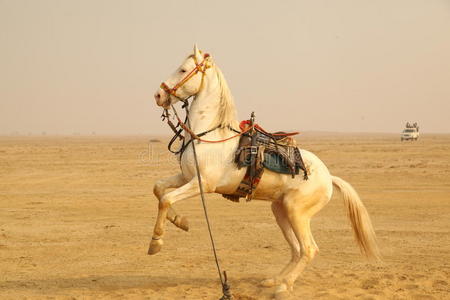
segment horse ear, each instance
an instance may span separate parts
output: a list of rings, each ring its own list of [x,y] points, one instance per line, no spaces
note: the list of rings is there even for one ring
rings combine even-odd
[[[198,60],[200,60],[202,56],[201,51],[198,49],[197,44],[194,44],[194,54]]]

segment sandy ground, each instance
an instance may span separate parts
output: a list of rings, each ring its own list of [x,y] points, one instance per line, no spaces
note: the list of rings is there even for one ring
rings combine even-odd
[[[161,299],[218,299],[221,294],[199,198],[195,198],[176,205],[179,212],[189,218],[191,229],[187,234],[168,223],[163,251],[154,257],[146,254],[156,214],[156,200],[152,193],[153,184],[156,179],[174,174],[178,170],[175,159],[166,152],[165,143],[150,143],[147,137],[2,137],[0,145],[0,299],[42,298],[47,299],[96,299],[100,298]],[[328,166],[332,173],[349,181],[359,192],[371,215],[385,262],[370,264],[360,255],[352,235],[339,194],[313,220],[313,232],[321,252],[296,283],[291,299],[450,299],[450,135],[425,135],[417,142],[400,142],[397,135],[340,135],[334,136],[305,134],[299,140],[303,148],[315,152]],[[280,270],[289,257],[289,251],[266,202],[233,203],[215,195],[208,197],[208,206],[222,267],[229,273],[231,288],[237,299],[270,299],[274,290],[259,287],[258,282]]]

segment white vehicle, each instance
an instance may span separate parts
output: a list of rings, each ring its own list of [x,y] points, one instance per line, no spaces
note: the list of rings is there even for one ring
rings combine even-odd
[[[418,128],[417,123],[412,124],[411,126],[409,122],[406,124],[406,128],[403,131],[401,135],[401,141],[406,140],[417,140],[419,136],[419,126]]]

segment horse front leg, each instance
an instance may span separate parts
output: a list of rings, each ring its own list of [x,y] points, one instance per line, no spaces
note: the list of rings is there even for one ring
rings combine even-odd
[[[164,227],[168,212],[171,205],[180,200],[183,200],[200,194],[198,180],[195,176],[193,179],[184,185],[175,190],[170,192],[163,195],[159,202],[158,209],[158,213],[156,222],[153,233],[152,240],[149,247],[148,254],[152,255],[158,253],[161,249],[163,242],[162,238],[164,234]]]
[[[166,191],[169,188],[178,188],[187,182],[184,177],[181,173],[171,177],[158,180],[155,184],[153,190],[154,194],[157,198],[160,202]],[[167,215],[167,219],[173,224],[179,228],[185,231],[189,231],[189,224],[187,218],[179,215],[176,212],[172,207],[169,207]]]

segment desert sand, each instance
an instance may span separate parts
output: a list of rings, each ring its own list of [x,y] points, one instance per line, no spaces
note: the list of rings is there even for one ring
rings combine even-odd
[[[190,220],[190,231],[186,233],[168,223],[164,247],[158,255],[148,256],[147,251],[156,215],[157,202],[152,193],[154,180],[178,172],[177,160],[166,151],[165,138],[160,142],[150,142],[150,137],[1,137],[0,145],[0,299],[219,299],[221,293],[200,201],[197,197],[176,204],[176,209]],[[327,165],[332,173],[350,182],[359,193],[372,218],[383,257],[383,263],[371,263],[361,256],[352,235],[340,195],[336,192],[328,206],[313,219],[312,230],[321,252],[296,283],[291,299],[450,299],[450,135],[423,135],[418,142],[400,142],[399,135],[377,134],[303,134],[298,139],[300,146],[317,154]],[[274,290],[257,285],[261,280],[278,272],[290,257],[288,247],[272,216],[269,203],[259,201],[233,203],[217,195],[207,195],[208,207],[222,268],[227,270],[233,294],[238,299],[271,299]]]

